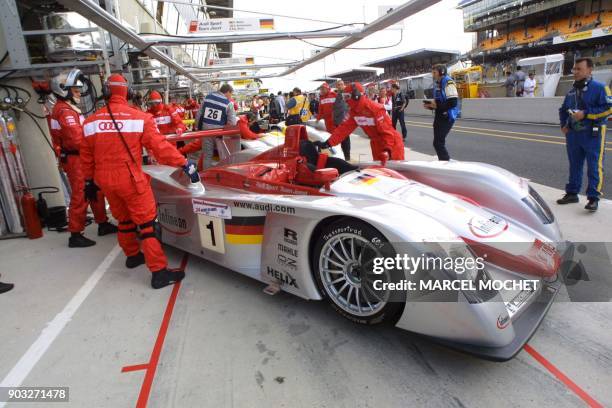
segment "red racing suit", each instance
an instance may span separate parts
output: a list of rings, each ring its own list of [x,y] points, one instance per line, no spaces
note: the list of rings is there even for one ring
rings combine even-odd
[[[185,119],[185,109],[181,104],[173,103],[169,106],[176,112],[180,118],[181,120]]]
[[[348,102],[350,108],[349,113],[349,117],[334,130],[327,142],[330,146],[334,146],[340,143],[354,131],[359,125],[370,139],[372,154],[374,160],[383,160],[382,153],[388,151],[390,160],[404,160],[404,147],[402,136],[393,128],[391,120],[384,107],[376,102],[362,96],[358,101],[350,100]]]
[[[186,114],[188,113],[190,117],[188,118],[192,119],[195,119],[200,107],[200,106],[195,100],[191,99],[186,102],[185,106],[185,110]]]
[[[158,105],[160,106],[151,108],[146,112],[153,115],[154,120],[158,128],[160,133],[165,134],[183,133],[186,129],[185,125],[184,125],[180,116],[172,106],[161,104]]]
[[[327,132],[332,133],[335,128],[333,117],[333,108],[337,94],[333,91],[329,91],[325,96],[321,96],[319,108],[319,112],[317,116],[316,120],[324,119],[326,130]]]
[[[160,163],[178,167],[185,165],[187,161],[160,133],[151,115],[129,106],[125,98],[114,94],[109,101],[110,109],[130,151],[130,155],[117,132],[106,107],[100,108],[84,122],[84,141],[81,151],[84,179],[93,179],[105,194],[113,215],[119,222],[118,241],[126,256],[134,256],[141,250],[136,233],[138,225],[146,265],[153,273],[167,268],[167,259],[154,232],[155,222],[157,216],[156,203],[148,177],[141,168],[140,155],[143,146],[154,154]]]
[[[78,233],[84,231],[87,212],[87,205],[91,207],[96,223],[100,224],[108,221],[105,208],[104,196],[99,192],[97,201],[90,203],[85,199],[84,192],[85,179],[83,175],[80,154],[83,138],[83,116],[64,100],[58,100],[53,109],[50,120],[51,134],[54,146],[59,151],[60,163],[67,176],[71,190],[70,204],[68,213],[69,217],[68,231]]]

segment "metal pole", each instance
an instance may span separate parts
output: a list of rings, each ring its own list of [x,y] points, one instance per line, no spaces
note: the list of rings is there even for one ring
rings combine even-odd
[[[155,34],[141,35],[140,38],[148,44],[159,45],[198,44],[210,44],[233,43],[262,41],[275,40],[310,39],[331,38],[345,37],[355,35],[362,32],[358,28],[351,30],[332,30],[309,32],[286,32],[264,33],[247,33],[243,34],[237,33],[230,34],[224,33],[189,34],[190,35],[171,36]],[[62,1],[70,1],[68,0],[59,0]]]

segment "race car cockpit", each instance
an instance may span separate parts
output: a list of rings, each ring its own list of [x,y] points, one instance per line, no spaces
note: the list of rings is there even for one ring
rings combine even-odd
[[[341,159],[330,157],[323,153],[319,153],[315,145],[309,141],[305,127],[301,125],[287,127],[284,144],[273,148],[244,163],[213,167],[201,173],[202,180],[207,183],[216,184],[254,191],[274,193],[283,192],[292,192],[296,194],[316,194],[323,186],[328,191],[330,183],[343,174],[358,168]]]

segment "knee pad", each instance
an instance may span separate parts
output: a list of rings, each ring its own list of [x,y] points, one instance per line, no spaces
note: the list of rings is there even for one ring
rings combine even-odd
[[[118,227],[118,232],[121,233],[135,233],[137,232],[137,228],[135,224],[130,220],[126,221],[119,222]]]
[[[150,238],[154,238],[161,242],[162,242],[162,235],[161,226],[157,220],[157,218],[143,224],[138,225],[140,232],[140,239],[142,240]],[[152,228],[152,231],[147,232],[143,232],[143,230],[148,228]]]

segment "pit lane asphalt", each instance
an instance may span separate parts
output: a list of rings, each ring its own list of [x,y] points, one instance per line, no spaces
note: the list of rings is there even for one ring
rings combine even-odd
[[[361,327],[340,317],[324,302],[305,301],[282,292],[275,296],[264,295],[263,284],[197,257],[190,257],[155,375],[148,407],[366,407],[584,407],[584,402],[525,350],[506,363],[492,363],[450,350],[392,327]],[[133,407],[144,385],[144,370],[122,372],[122,368],[149,362],[172,289],[152,290],[149,286],[150,275],[144,266],[128,271],[124,266],[124,257],[119,255],[52,344],[24,379],[23,386],[58,385],[70,386],[70,403],[52,403],[53,407]],[[16,283],[16,289],[0,296],[0,379],[4,378],[64,307],[117,243],[114,235],[96,238],[97,246],[77,250],[66,248],[67,235],[46,232],[43,239],[28,241],[0,241],[3,280]],[[568,302],[567,294],[561,293],[529,345],[603,406],[612,406],[612,318],[612,302]],[[552,206],[568,240],[591,240],[595,229],[597,238],[612,243],[612,205],[605,199],[597,214],[588,214],[578,206]],[[561,191],[539,184],[536,188],[550,204]],[[353,138],[354,154],[369,155],[367,139]],[[184,253],[165,245],[171,266],[178,266]],[[42,404],[14,403],[8,407],[38,407]],[[433,158],[412,151],[414,160],[429,160]],[[95,237],[95,225],[88,226],[86,236]]]
[[[567,181],[569,169],[565,146],[565,138],[557,126],[461,120],[456,122],[447,139],[447,146],[452,159],[464,161],[479,161],[496,165],[541,184],[563,189]],[[405,116],[408,133],[406,146],[415,151],[426,154],[435,155],[433,145],[432,116]],[[612,191],[612,160],[608,159],[604,164],[604,174],[611,176],[604,177],[603,193]],[[607,133],[606,154],[612,153],[612,137],[609,129]],[[586,187],[586,166],[585,173],[582,194]],[[398,123],[397,129],[401,130]]]

